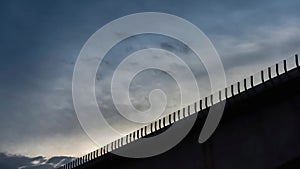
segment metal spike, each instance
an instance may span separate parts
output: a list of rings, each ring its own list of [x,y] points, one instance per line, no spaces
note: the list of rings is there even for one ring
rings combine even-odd
[[[202,105],[202,98],[199,103],[200,112],[201,111],[203,110]]]
[[[173,121],[174,119],[173,123],[176,122],[176,112],[174,112],[173,115]]]
[[[254,87],[254,78],[252,74],[250,77],[250,81],[251,87]]]
[[[136,138],[136,131],[134,131],[133,134],[133,140],[137,139]]]
[[[150,130],[152,134],[153,131],[153,123],[150,124]]]
[[[279,64],[277,62],[276,67],[276,73],[278,77],[279,75]]]
[[[139,130],[137,130],[137,139],[140,138],[139,134],[140,134]]]
[[[163,128],[162,127],[161,122],[162,122],[160,118],[159,121],[159,129]]]
[[[264,77],[264,71],[262,69],[261,74],[261,78],[263,84],[265,82]]]
[[[231,85],[231,95],[234,96],[234,85]]]
[[[205,107],[208,108],[208,99],[209,98],[205,97]]]
[[[144,137],[144,128],[141,128],[141,137]]]
[[[287,72],[287,61],[285,60],[283,61],[284,65],[284,71]]]
[[[146,128],[144,130],[145,134],[144,134],[146,137],[147,133],[147,126],[143,127]]]

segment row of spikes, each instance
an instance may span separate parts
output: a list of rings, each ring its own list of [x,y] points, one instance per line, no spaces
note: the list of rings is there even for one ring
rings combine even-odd
[[[86,155],[76,159],[71,162],[66,164],[58,169],[72,169],[76,167],[84,164],[88,162],[106,154],[116,149],[154,132],[172,124],[179,120],[206,109],[216,104],[250,89],[258,85],[287,72],[295,68],[299,68],[299,58],[297,54],[295,56],[282,61],[275,64],[276,65],[271,66],[266,69],[254,74],[249,77],[235,83],[226,88],[208,96],[192,104],[162,118],[158,119],[158,120],[147,125],[140,129],[128,134],[127,135],[96,150]]]

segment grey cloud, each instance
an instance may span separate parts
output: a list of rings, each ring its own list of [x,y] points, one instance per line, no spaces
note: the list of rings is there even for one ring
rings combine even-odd
[[[32,157],[28,157],[19,155],[8,155],[4,153],[0,153],[0,164],[1,168],[10,169],[54,169],[67,163],[74,159],[75,158],[62,156],[58,157],[53,157],[49,159],[47,159],[44,157],[40,156],[31,158]]]
[[[178,43],[174,42],[176,43],[170,43],[164,42],[160,44],[161,48],[168,50],[172,52],[175,51],[186,54],[190,52],[191,52],[191,51],[187,45],[180,43],[176,42]]]

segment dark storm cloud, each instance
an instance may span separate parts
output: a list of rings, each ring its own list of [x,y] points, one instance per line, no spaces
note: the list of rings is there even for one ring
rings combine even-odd
[[[292,0],[240,1],[236,0],[222,1],[196,1],[192,0],[182,1],[164,0],[141,1],[137,0],[123,1],[62,1],[58,0],[48,1],[30,0],[32,1],[1,1],[0,8],[1,25],[0,30],[0,144],[0,150],[12,153],[40,154],[43,149],[45,155],[62,154],[68,154],[77,152],[70,148],[75,144],[71,140],[80,137],[81,144],[87,143],[87,147],[81,147],[77,151],[85,149],[89,146],[77,119],[73,108],[71,92],[71,83],[73,67],[80,49],[88,38],[103,25],[116,18],[132,13],[150,11],[164,12],[177,15],[190,21],[204,31],[212,41],[219,53],[229,76],[234,80],[235,74],[250,74],[259,63],[263,66],[299,51],[300,41],[300,27],[299,23],[300,13],[300,1]],[[146,44],[154,43],[146,37],[136,38],[137,42],[131,46],[122,46],[125,48],[110,54],[117,57],[110,57],[105,60],[103,68],[115,67],[124,55],[128,54]],[[167,41],[154,45],[162,48],[187,54],[189,50],[183,45]],[[107,73],[110,69],[101,71],[97,76],[98,81],[108,83]],[[36,148],[32,142],[38,143],[44,141],[43,145],[61,146],[59,148]],[[101,91],[101,97],[105,98],[109,91]],[[110,105],[106,105],[107,112],[111,111]],[[198,77],[203,75],[198,73]],[[64,139],[63,143],[60,139]]]

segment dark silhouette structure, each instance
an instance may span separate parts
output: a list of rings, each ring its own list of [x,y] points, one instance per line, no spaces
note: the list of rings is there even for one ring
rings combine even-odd
[[[219,92],[219,102],[214,103],[213,99],[209,99],[216,95],[213,95],[205,98],[199,102],[195,103],[193,109],[189,106],[184,111],[180,111],[185,118],[180,119],[177,112],[158,121],[153,123],[150,128],[154,130],[149,136],[158,134],[166,127],[166,121],[173,122],[168,120],[175,118],[177,122],[182,124],[187,123],[192,116],[197,116],[196,122],[191,130],[188,134],[180,143],[170,150],[162,154],[153,157],[137,159],[122,157],[106,151],[109,146],[113,147],[114,151],[130,151],[130,145],[139,144],[139,137],[145,137],[144,130],[140,129],[126,137],[133,140],[125,146],[121,139],[116,141],[105,147],[101,148],[60,168],[93,169],[99,168],[120,169],[144,169],[163,168],[212,169],[293,169],[300,168],[300,72],[298,56],[283,61],[241,81],[234,84]],[[223,103],[226,98],[226,103],[223,117],[217,129],[210,139],[203,144],[198,144],[198,137],[206,118],[210,106],[216,106]],[[194,115],[190,111],[197,111]],[[163,129],[157,130],[157,126]]]

